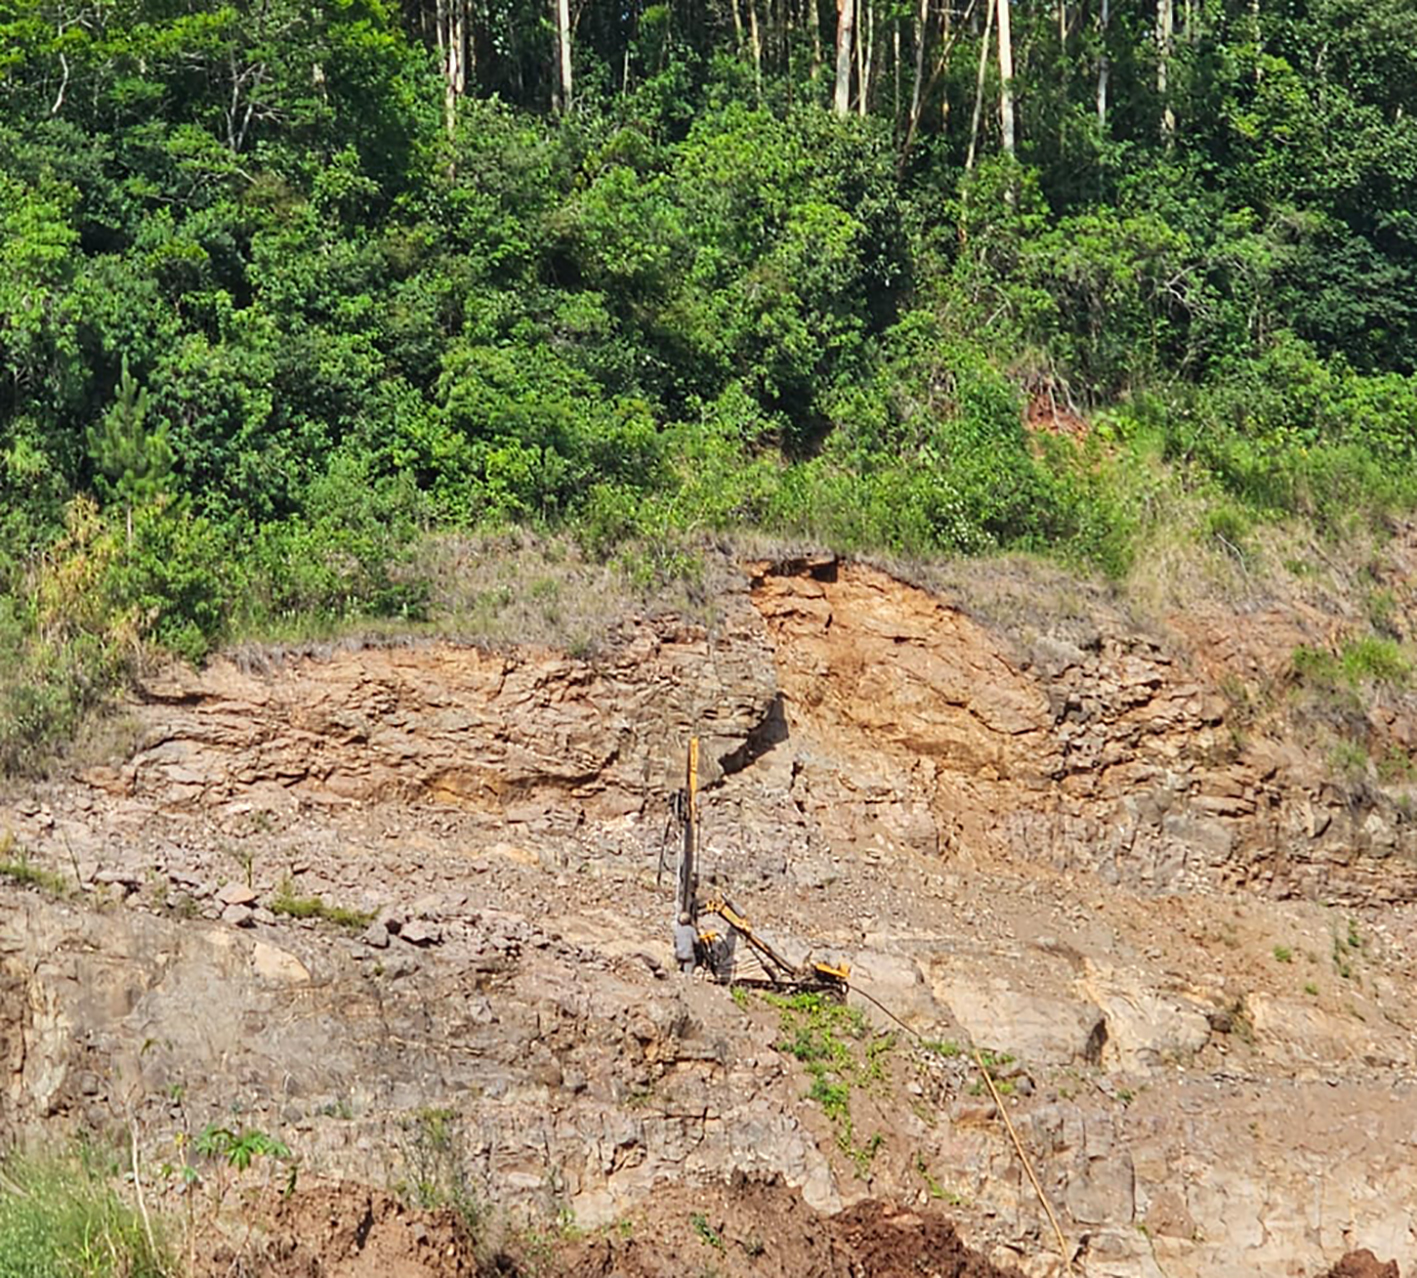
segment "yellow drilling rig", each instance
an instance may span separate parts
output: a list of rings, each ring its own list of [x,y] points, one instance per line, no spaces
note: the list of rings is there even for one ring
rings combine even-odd
[[[698,798],[699,740],[695,737],[689,740],[684,788],[677,794],[673,807],[683,831],[677,865],[673,936],[676,960],[684,972],[705,971],[715,980],[735,984],[754,984],[795,991],[810,990],[844,995],[849,987],[849,967],[813,960],[808,956],[794,962],[776,945],[759,932],[725,895],[717,894],[700,904],[698,894],[699,837]],[[722,924],[721,928],[712,927],[714,920]]]

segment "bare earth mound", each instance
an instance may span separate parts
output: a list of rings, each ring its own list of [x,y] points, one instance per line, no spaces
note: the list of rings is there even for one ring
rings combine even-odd
[[[235,1245],[219,1245],[203,1262],[200,1278],[255,1278],[278,1275],[282,1278],[465,1278],[480,1271],[462,1223],[452,1211],[431,1212],[412,1210],[388,1193],[353,1185],[303,1190],[280,1202],[264,1221],[257,1216],[257,1228]]]
[[[643,1225],[638,1221],[623,1235],[606,1236],[570,1249],[564,1258],[570,1278],[657,1278],[661,1275],[716,1272],[727,1278],[860,1278],[1018,1278],[1018,1270],[997,1267],[963,1245],[953,1224],[937,1210],[905,1210],[876,1201],[864,1201],[833,1217],[821,1217],[780,1184],[750,1183],[738,1178],[730,1187],[695,1198],[677,1194],[651,1208]]]

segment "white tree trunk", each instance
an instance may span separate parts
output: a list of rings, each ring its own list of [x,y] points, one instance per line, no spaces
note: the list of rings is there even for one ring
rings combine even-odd
[[[834,110],[839,117],[849,113],[855,12],[855,0],[839,0],[838,18]]]
[[[900,118],[901,90],[901,20],[897,18],[892,21],[892,49],[891,60],[893,79],[892,119],[897,125]]]
[[[1263,73],[1259,54],[1262,46],[1261,11],[1261,0],[1251,0],[1250,7],[1256,53],[1253,77],[1256,85],[1261,84]]]
[[[864,118],[868,110],[870,84],[874,51],[874,14],[869,0],[858,0],[857,49],[858,114]]]
[[[762,88],[762,71],[763,47],[757,11],[756,0],[748,0],[748,8],[751,50],[755,72],[755,80],[758,98],[761,98]]]
[[[909,153],[919,121],[923,104],[925,64],[925,52],[929,30],[929,0],[920,0],[915,26],[914,75],[904,151]]]
[[[976,93],[972,115],[970,137],[966,160],[966,172],[971,171],[975,163],[979,133],[982,117],[983,95],[988,64],[989,46],[995,9],[992,4],[986,7],[986,22],[980,49],[980,54],[977,71]]]
[[[556,23],[559,57],[560,108],[564,113],[571,109],[573,98],[573,81],[571,31],[569,0],[556,0]]]
[[[1169,73],[1174,37],[1174,0],[1157,0],[1157,39],[1158,49],[1157,92],[1162,104],[1161,133],[1164,141],[1170,143],[1174,138],[1176,123],[1174,112],[1169,101]]]
[[[1013,76],[1013,61],[1011,37],[1009,0],[997,0],[998,50],[1001,83],[1000,116],[1003,151],[1012,156],[1015,152],[1015,122]]]
[[[465,96],[467,87],[467,69],[468,41],[467,32],[468,0],[449,0],[450,18],[449,45],[449,81],[457,97]]]
[[[1107,41],[1109,32],[1110,10],[1109,0],[1101,0],[1099,20],[1100,42],[1096,99],[1099,130],[1105,135],[1107,124],[1108,97],[1110,62],[1107,52]]]
[[[444,80],[444,124],[449,137],[453,136],[455,130],[456,110],[456,92],[450,71],[449,62],[450,27],[448,8],[448,0],[436,0],[435,9],[435,31],[439,54],[439,58]]]

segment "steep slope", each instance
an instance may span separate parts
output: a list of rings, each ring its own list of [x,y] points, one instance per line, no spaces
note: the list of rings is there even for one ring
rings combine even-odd
[[[724,1267],[712,1213],[770,1216],[801,1195],[800,1239],[816,1216],[870,1200],[879,1212],[949,1209],[967,1243],[1035,1273],[1058,1264],[1051,1229],[964,1049],[992,1048],[1014,1123],[1085,1272],[1122,1275],[1316,1272],[1359,1243],[1409,1266],[1416,1257],[1414,922],[1417,842],[1396,798],[1339,783],[1273,719],[1237,734],[1225,672],[1274,664],[1272,635],[1197,650],[1181,628],[1147,631],[1105,601],[1005,624],[867,566],[825,558],[749,565],[710,632],[671,618],[624,618],[595,659],[533,649],[497,652],[446,642],[257,654],[152,678],[132,707],[138,743],[126,761],[7,798],[0,819],[32,860],[81,888],[64,897],[9,885],[0,933],[0,1025],[10,1069],[0,1120],[10,1134],[119,1128],[137,1143],[154,1200],[180,1201],[180,1181],[160,1174],[209,1123],[278,1134],[299,1161],[300,1176],[360,1183],[430,1203],[476,1203],[482,1218],[596,1229],[639,1220],[566,1257],[585,1272],[654,1272],[659,1242]],[[858,985],[931,1045],[823,1022],[674,973],[658,862],[688,734],[703,736],[707,873],[765,925],[852,961]],[[733,1264],[815,1273],[835,1262],[743,1226]],[[221,1245],[253,1266],[291,1232],[278,1217]],[[841,1071],[824,1080],[799,1035],[828,1034]],[[724,1189],[735,1172],[780,1206],[766,1210]],[[1386,702],[1388,732],[1411,712],[1399,696]],[[863,1000],[882,1032],[899,1027]]]

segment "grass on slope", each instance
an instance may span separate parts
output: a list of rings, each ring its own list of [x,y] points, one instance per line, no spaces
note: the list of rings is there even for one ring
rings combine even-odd
[[[177,1270],[158,1233],[150,1238],[139,1213],[122,1200],[112,1186],[113,1168],[104,1169],[98,1156],[86,1152],[61,1156],[31,1156],[12,1154],[0,1162],[0,1278],[169,1278]]]

